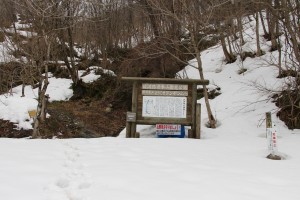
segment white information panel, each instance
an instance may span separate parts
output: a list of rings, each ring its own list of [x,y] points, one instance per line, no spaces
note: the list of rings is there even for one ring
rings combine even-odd
[[[145,117],[151,117],[170,118],[186,118],[187,102],[187,97],[177,97],[157,96],[143,96],[143,101],[142,116]]]

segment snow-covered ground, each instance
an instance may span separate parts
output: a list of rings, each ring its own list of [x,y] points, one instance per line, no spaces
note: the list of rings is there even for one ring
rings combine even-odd
[[[206,128],[207,117],[204,100],[198,100],[202,105],[202,139],[156,138],[152,126],[138,126],[141,135],[140,139],[124,139],[125,130],[117,138],[32,140],[26,139],[0,139],[0,200],[93,200],[100,199],[115,200],[124,199],[128,200],[141,199],[206,200],[263,200],[267,199],[278,200],[286,199],[291,200],[298,200],[300,196],[300,130],[288,130],[284,124],[276,116],[277,107],[269,100],[269,94],[258,92],[253,83],[260,84],[273,89],[279,89],[284,80],[276,79],[277,72],[276,68],[266,65],[265,61],[269,59],[270,53],[258,58],[247,58],[243,63],[238,59],[235,63],[225,65],[221,47],[217,46],[202,52],[203,65],[206,78],[210,80],[210,87],[220,86],[222,94],[211,101],[211,107],[218,121],[219,127],[215,129]],[[34,95],[29,87],[26,98],[20,98],[20,88],[15,88],[12,96],[0,96],[0,118],[12,119],[19,126],[27,117],[27,111],[35,107]],[[265,112],[272,112],[272,118],[278,133],[278,146],[279,154],[286,159],[278,161],[270,160],[265,158],[269,153],[267,147],[265,120]],[[71,82],[58,83],[61,79],[51,78],[49,88],[50,99],[54,100],[56,95],[64,100],[69,98],[71,94],[68,88]],[[248,29],[248,36],[245,48],[255,50],[255,41],[250,38],[253,29]],[[198,71],[189,65],[185,70],[189,78],[198,78]],[[247,69],[246,73],[240,75],[236,72],[243,67]],[[263,47],[267,52],[268,42]],[[191,60],[191,65],[195,65],[195,60]],[[23,111],[15,114],[15,110]]]
[[[52,140],[0,139],[1,154],[0,177],[0,191],[1,199],[6,200],[20,199],[25,200],[86,200],[107,199],[111,200],[128,199],[132,200],[149,199],[174,199],[178,200],[187,199],[195,200],[200,199],[210,200],[227,199],[238,200],[243,199],[247,200],[280,199],[298,200],[300,196],[299,149],[299,135],[295,134],[285,135],[280,139],[280,149],[289,156],[284,161],[277,161],[266,159],[266,143],[265,138],[259,137],[257,132],[244,131],[248,134],[234,135],[219,128],[207,138],[202,140],[188,139],[168,139],[144,138],[136,139],[114,138]]]

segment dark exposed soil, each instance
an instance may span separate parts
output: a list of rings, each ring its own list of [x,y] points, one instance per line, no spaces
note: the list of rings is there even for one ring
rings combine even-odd
[[[48,110],[50,116],[45,123],[41,125],[40,133],[42,138],[51,138],[55,137],[62,138],[86,138],[110,136],[118,136],[119,132],[125,127],[126,109],[118,108],[114,108],[99,101],[93,101],[82,100],[78,101],[58,102],[49,103]],[[14,130],[15,125],[7,121],[0,120],[0,137],[9,137],[20,138],[32,136],[32,130]]]
[[[121,130],[125,127],[126,109],[120,108],[114,108],[102,102],[98,101],[80,100],[81,101],[58,102],[50,104],[48,109],[48,113],[53,116],[51,120],[47,123],[46,130],[48,129],[52,132],[58,131],[60,133],[60,137],[82,137],[87,138],[94,137],[113,136],[117,136]],[[54,127],[58,127],[55,130],[50,130]]]
[[[273,154],[269,154],[266,158],[273,160],[283,160],[283,158],[281,156]]]
[[[12,123],[8,121],[2,120],[0,118],[0,137],[17,138],[21,138],[30,136],[32,133],[32,131],[30,130],[17,130],[15,125]]]

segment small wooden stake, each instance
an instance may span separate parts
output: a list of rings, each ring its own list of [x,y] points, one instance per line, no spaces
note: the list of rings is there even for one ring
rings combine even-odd
[[[267,112],[266,115],[266,128],[272,128],[272,121],[271,116],[271,112]],[[266,136],[267,138],[267,134],[266,132]]]
[[[267,112],[266,115],[266,128],[272,128],[272,121],[271,116],[271,112]]]

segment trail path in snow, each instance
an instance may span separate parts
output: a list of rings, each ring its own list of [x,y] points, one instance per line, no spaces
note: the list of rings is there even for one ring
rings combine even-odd
[[[64,141],[63,145],[65,160],[62,164],[62,168],[60,176],[58,176],[56,180],[52,186],[48,187],[50,193],[47,199],[52,200],[88,200],[85,193],[92,185],[91,178],[89,174],[86,170],[87,165],[81,161],[81,153],[79,148],[73,144]]]

